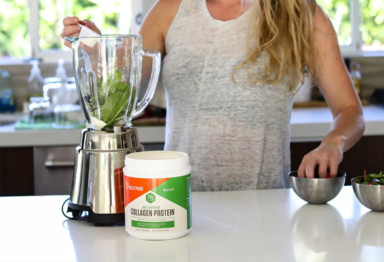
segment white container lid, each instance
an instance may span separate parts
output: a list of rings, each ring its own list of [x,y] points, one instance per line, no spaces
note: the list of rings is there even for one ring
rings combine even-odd
[[[183,175],[190,173],[189,159],[188,154],[183,152],[171,151],[143,151],[145,152],[140,152],[128,154],[125,158],[125,163],[124,174],[133,174],[133,176],[143,177],[138,173],[142,174],[147,173],[161,173],[172,172],[170,173],[179,172],[189,172]],[[146,177],[150,174],[146,174],[145,177]]]

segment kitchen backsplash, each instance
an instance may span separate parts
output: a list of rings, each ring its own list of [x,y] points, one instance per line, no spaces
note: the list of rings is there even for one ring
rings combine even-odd
[[[351,59],[351,61],[357,61],[360,65],[360,69],[362,76],[362,84],[363,98],[369,98],[375,89],[380,88],[384,88],[384,57],[360,57]],[[11,80],[15,90],[17,101],[17,110],[22,110],[23,101],[25,101],[27,96],[27,80],[30,73],[31,65],[0,65],[0,69],[9,71],[11,78]],[[44,78],[54,76],[57,67],[57,63],[40,63],[39,67]],[[65,68],[69,77],[73,76],[73,68],[71,63],[65,63]]]

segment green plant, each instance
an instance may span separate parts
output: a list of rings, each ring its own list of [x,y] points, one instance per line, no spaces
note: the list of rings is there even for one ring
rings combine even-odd
[[[384,185],[384,175],[382,171],[378,174],[372,173],[368,175],[367,176],[365,172],[364,171],[364,175],[362,179],[358,178],[356,178],[355,177],[354,182],[363,184],[372,185]]]

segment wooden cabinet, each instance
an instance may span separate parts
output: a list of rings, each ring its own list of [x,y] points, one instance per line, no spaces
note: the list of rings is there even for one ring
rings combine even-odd
[[[71,146],[62,146],[34,147],[33,151],[34,163],[34,195],[69,195],[71,191],[72,180],[73,176],[75,161],[76,149],[76,145]]]
[[[365,136],[351,149],[344,154],[343,160],[338,169],[347,173],[346,185],[351,185],[351,178],[358,176],[362,176],[365,169],[367,173],[384,171],[384,136]],[[291,166],[292,170],[297,170],[304,155],[318,146],[321,142],[296,142],[291,144]]]
[[[26,147],[0,148],[0,196],[35,195],[58,194],[69,194],[73,175],[73,165],[69,165],[70,161],[74,162],[75,146],[68,147]],[[163,143],[143,143],[146,151],[163,149]]]
[[[76,153],[76,145],[71,146],[64,146],[34,147],[33,151],[34,163],[34,195],[69,195],[71,191],[72,181],[74,169]],[[143,143],[144,147],[146,151],[155,150],[162,150],[163,146],[163,143]]]
[[[34,151],[33,147],[18,147],[14,148],[0,148],[0,196],[25,195],[34,195],[34,182],[37,178],[34,174]],[[361,139],[352,149],[345,153],[344,158],[339,168],[347,173],[346,185],[349,185],[352,177],[363,175],[364,169],[369,173],[374,172],[384,171],[384,136],[366,136]],[[320,142],[293,142],[291,145],[291,162],[292,170],[297,170],[303,156],[318,146]],[[149,143],[144,145],[146,150],[162,150],[164,143]],[[72,168],[66,168],[70,178],[72,174]],[[35,161],[44,161],[41,159]],[[67,176],[67,185],[69,180]]]
[[[33,171],[33,147],[18,147],[16,148],[0,148],[0,196],[30,195],[32,195],[34,190]]]

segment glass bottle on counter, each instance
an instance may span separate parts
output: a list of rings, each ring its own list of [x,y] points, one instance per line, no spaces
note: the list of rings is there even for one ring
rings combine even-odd
[[[39,67],[39,61],[37,60],[33,60],[31,61],[32,67],[28,81],[28,100],[32,97],[42,97],[43,95],[43,80]]]
[[[64,59],[59,59],[58,61],[58,65],[56,71],[55,77],[56,77],[60,78],[63,83],[66,84],[68,79],[64,65]]]
[[[16,103],[13,86],[12,85],[9,72],[4,70],[0,70],[0,113],[11,112],[9,113],[14,113],[16,110]]]
[[[54,119],[52,126],[59,129],[79,128],[83,128],[85,125],[85,119],[80,105],[77,103],[78,99],[77,92],[75,84],[70,82],[71,80],[67,76],[66,71],[64,65],[64,60],[60,59],[58,62],[58,66],[56,70],[56,78],[61,79],[61,83],[57,91],[57,95],[55,101],[53,105]]]
[[[362,97],[361,82],[362,77],[360,71],[360,65],[356,62],[352,62],[350,68],[350,75],[354,84],[355,88],[357,93],[361,100]]]

